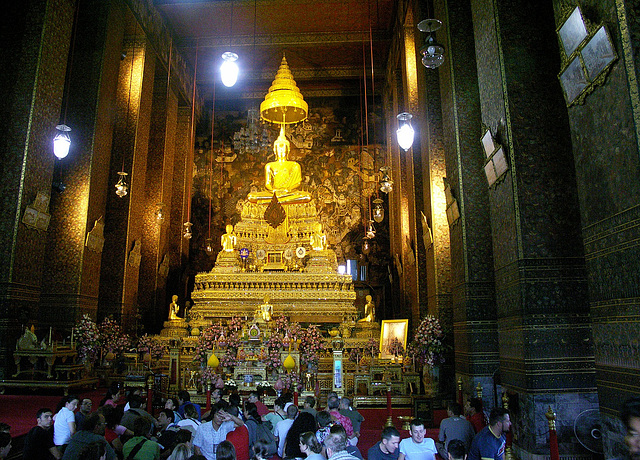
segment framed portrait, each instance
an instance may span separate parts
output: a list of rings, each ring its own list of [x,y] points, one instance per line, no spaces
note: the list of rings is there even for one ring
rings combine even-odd
[[[379,357],[381,359],[390,359],[394,357],[393,354],[389,353],[388,349],[392,339],[397,338],[403,345],[406,351],[408,327],[408,319],[402,319],[400,320],[383,320],[379,347],[381,351]]]
[[[587,76],[590,81],[594,81],[602,71],[606,69],[617,57],[605,27],[601,26],[587,43],[581,51],[582,56],[587,73]]]
[[[588,33],[581,14],[580,8],[576,7],[572,12],[568,18],[557,31],[563,48],[568,58],[572,53],[577,50],[582,41],[587,37]]]
[[[491,133],[489,129],[487,129],[487,130],[483,136],[482,135],[481,142],[482,144],[484,149],[485,155],[487,158],[494,152],[495,148],[494,140]]]
[[[581,64],[579,56],[576,56],[570,63],[561,73],[559,77],[565,96],[566,101],[568,106],[572,104],[574,101],[587,86],[589,84]]]

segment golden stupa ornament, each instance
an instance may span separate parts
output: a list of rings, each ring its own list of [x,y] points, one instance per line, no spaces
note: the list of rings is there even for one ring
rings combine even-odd
[[[286,58],[283,56],[280,66],[264,100],[260,106],[260,111],[261,117],[264,121],[277,124],[292,124],[301,122],[307,119],[308,110],[308,106],[299,90],[287,63]]]

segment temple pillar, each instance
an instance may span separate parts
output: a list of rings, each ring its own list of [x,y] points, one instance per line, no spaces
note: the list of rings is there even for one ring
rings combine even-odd
[[[442,117],[441,123],[430,122],[431,132],[442,124],[442,131],[436,131],[429,137],[439,142],[446,153],[447,181],[460,212],[460,219],[451,223],[450,229],[452,293],[452,326],[455,349],[455,381],[462,377],[464,394],[474,397],[478,382],[485,389],[486,407],[492,407],[492,375],[499,366],[496,309],[488,186],[483,174],[484,154],[479,140],[481,133],[481,116],[477,77],[475,48],[470,2],[442,1],[435,4],[435,17],[442,20],[444,26],[437,33],[438,40],[444,44],[446,52],[444,64],[437,71],[425,70],[427,100],[441,98],[442,113],[437,102],[431,119]],[[440,93],[434,94],[437,82],[439,75]],[[435,243],[440,239],[434,235]]]
[[[109,178],[109,192],[107,196],[107,210],[105,222],[105,243],[100,278],[99,317],[111,315],[122,320],[123,327],[130,332],[135,329],[137,318],[138,281],[145,209],[144,200],[146,185],[147,155],[149,141],[150,119],[156,60],[141,29],[133,23],[124,39],[123,56],[119,71],[116,98],[116,111]],[[113,187],[119,179],[118,171],[128,172],[126,178],[130,191],[123,197],[118,197]]]
[[[623,439],[625,431],[618,417],[624,400],[640,394],[640,347],[637,342],[640,331],[640,294],[640,262],[638,247],[640,239],[640,161],[640,100],[638,50],[640,31],[640,21],[637,3],[626,0],[590,0],[579,3],[589,33],[601,24],[605,24],[617,57],[603,83],[585,98],[584,102],[566,109],[576,168],[577,190],[588,279],[588,287],[593,336],[596,376],[600,413],[603,425],[604,458],[624,457],[629,453]],[[560,27],[566,18],[567,8],[563,1],[554,0],[555,27]]]
[[[139,293],[138,299],[144,324],[160,327],[167,316],[169,302],[166,299],[166,283],[170,268],[180,262],[177,254],[170,250],[172,246],[177,248],[177,244],[171,244],[172,239],[183,238],[182,222],[178,221],[182,216],[172,210],[172,195],[174,179],[173,175],[178,106],[177,98],[171,90],[167,91],[167,77],[165,72],[157,72],[153,94],[151,123],[146,178],[144,220],[145,224],[142,228],[142,254],[140,276],[138,285]],[[162,221],[156,217],[160,207],[165,217]],[[178,182],[179,186],[184,186],[184,181]],[[175,230],[170,233],[170,227]]]
[[[62,0],[35,0],[8,4],[3,13],[3,26],[0,33],[5,50],[2,60],[3,69],[0,88],[3,119],[7,124],[0,142],[3,165],[3,179],[0,185],[3,199],[0,203],[0,252],[3,263],[0,272],[0,378],[5,378],[13,368],[12,351],[24,327],[37,323],[47,237],[47,232],[55,231],[50,224],[47,230],[38,230],[21,223],[27,205],[32,205],[39,191],[50,196],[55,160],[52,149],[52,140],[55,134],[55,126],[60,122],[63,92],[75,7],[73,2]],[[41,331],[35,331],[42,338]]]
[[[53,194],[51,205],[51,226],[48,233],[46,256],[48,262],[44,268],[40,313],[40,320],[48,324],[69,329],[86,313],[95,319],[97,310],[105,209],[113,127],[110,118],[119,67],[125,10],[119,2],[86,0],[79,3],[77,23],[71,57],[67,99],[68,107],[62,107],[67,114],[67,124],[72,127],[72,152],[57,165],[54,182],[63,183],[66,188]],[[89,231],[95,243],[86,243]]]
[[[544,414],[550,405],[556,410],[560,424],[569,427],[582,410],[596,408],[595,378],[585,268],[575,174],[566,107],[557,75],[560,64],[557,35],[551,2],[534,3],[523,0],[472,0],[471,5],[473,21],[481,119],[505,150],[509,170],[489,188],[489,206],[492,232],[484,237],[492,239],[495,283],[500,367],[497,383],[509,394],[513,425],[513,446],[515,457],[530,460],[547,449],[547,426]],[[588,455],[580,445],[574,442],[569,430],[559,430],[560,444],[572,456]]]
[[[174,264],[170,270],[167,285],[170,295],[175,294],[179,296],[179,303],[184,309],[184,301],[188,299],[188,275],[185,271],[189,254],[189,250],[191,241],[182,237],[185,222],[189,221],[193,222],[189,215],[191,196],[191,186],[193,166],[193,150],[191,144],[191,107],[187,106],[177,107],[177,117],[176,121],[174,163],[173,167],[169,230],[169,252],[175,256]],[[193,241],[203,241],[198,236],[194,235]]]

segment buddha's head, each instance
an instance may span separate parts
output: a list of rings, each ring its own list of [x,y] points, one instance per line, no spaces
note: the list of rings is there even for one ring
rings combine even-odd
[[[226,225],[226,232],[230,234],[233,230],[233,226],[231,224],[227,224],[229,225]]]
[[[290,142],[286,138],[284,131],[284,124],[281,128],[280,133],[278,137],[274,143],[274,152],[278,160],[285,160],[290,150]]]

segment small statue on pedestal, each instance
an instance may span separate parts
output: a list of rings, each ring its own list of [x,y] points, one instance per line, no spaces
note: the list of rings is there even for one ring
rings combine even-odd
[[[366,302],[364,310],[364,317],[357,322],[362,323],[367,322],[371,323],[375,321],[375,306],[372,300],[372,296],[370,295],[365,296]]]
[[[266,322],[272,321],[271,320],[273,312],[273,307],[270,303],[270,298],[268,295],[264,297],[264,303],[257,308],[254,317],[255,319],[260,320],[260,319]]]
[[[177,303],[178,298],[177,294],[172,296],[172,301],[169,306],[169,320],[181,320],[182,318],[178,316],[179,309],[179,305]]]
[[[230,225],[226,225],[226,233],[221,236],[221,243],[223,251],[228,252],[233,252],[235,248],[237,242],[237,238],[233,230],[233,226],[229,224]]]

